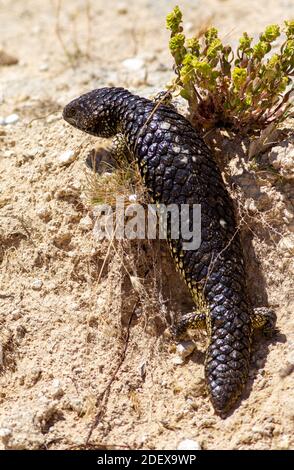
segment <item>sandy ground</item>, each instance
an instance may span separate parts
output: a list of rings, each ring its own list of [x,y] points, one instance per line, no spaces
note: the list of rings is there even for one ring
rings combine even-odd
[[[173,1],[143,1],[116,2],[90,1],[90,13],[84,0],[63,1],[58,16],[58,1],[0,0],[1,48],[18,59],[18,64],[0,67],[0,116],[4,119],[14,114],[19,116],[14,124],[0,125],[0,265],[1,275],[0,298],[1,357],[0,394],[0,435],[3,449],[54,449],[77,448],[84,446],[95,416],[99,415],[89,442],[93,447],[115,448],[176,449],[182,439],[191,439],[204,449],[293,449],[294,402],[293,278],[293,124],[288,123],[279,143],[263,158],[265,165],[257,170],[238,151],[225,170],[225,177],[233,196],[245,215],[242,231],[247,260],[250,294],[254,305],[269,305],[277,311],[279,334],[270,341],[257,334],[254,342],[250,378],[241,402],[225,421],[214,414],[205,390],[203,366],[206,336],[199,337],[196,351],[181,365],[175,365],[174,346],[163,339],[162,333],[173,317],[191,309],[192,303],[185,287],[176,272],[163,242],[122,244],[98,243],[93,237],[93,212],[85,197],[88,182],[84,159],[98,140],[81,134],[61,120],[60,110],[69,100],[93,88],[110,85],[125,86],[147,96],[161,89],[172,78],[171,61],[167,48],[168,34],[164,26],[166,13],[172,9]],[[191,33],[210,19],[219,28],[222,36],[233,42],[245,30],[256,35],[264,25],[293,18],[294,4],[287,0],[238,1],[240,0],[180,2]],[[122,62],[135,56],[141,58],[141,66],[131,73]],[[62,165],[59,157],[68,150],[74,150],[72,161]],[[279,171],[280,175],[269,170],[269,162]]]

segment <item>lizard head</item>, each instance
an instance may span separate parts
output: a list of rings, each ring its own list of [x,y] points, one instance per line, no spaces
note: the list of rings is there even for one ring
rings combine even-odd
[[[113,111],[113,104],[111,99],[111,88],[102,88],[100,89],[94,90],[75,99],[65,106],[63,113],[63,117],[68,123],[77,128],[94,136],[111,137],[117,133],[117,124],[115,114]]]

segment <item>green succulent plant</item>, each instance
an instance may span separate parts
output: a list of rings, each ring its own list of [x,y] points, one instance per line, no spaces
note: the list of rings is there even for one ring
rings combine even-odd
[[[183,31],[181,10],[177,5],[167,17],[166,24],[171,33],[169,48],[174,60],[174,68],[176,75],[175,84],[182,96],[188,101],[191,121],[194,126],[203,130],[218,127],[225,127],[241,133],[254,134],[268,126],[271,122],[283,120],[287,116],[291,103],[290,97],[293,90],[294,56],[294,21],[285,21],[283,28],[275,24],[267,26],[264,32],[259,35],[259,39],[254,45],[253,40],[245,31],[239,40],[238,47],[233,51],[231,45],[224,45],[218,35],[218,30],[211,26],[201,38],[197,37],[187,38]],[[282,45],[277,53],[272,53],[273,42],[283,37]]]

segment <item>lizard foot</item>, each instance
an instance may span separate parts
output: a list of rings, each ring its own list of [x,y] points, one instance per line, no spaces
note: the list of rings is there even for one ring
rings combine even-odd
[[[252,322],[253,328],[262,328],[263,334],[268,337],[272,337],[277,331],[276,326],[275,328],[277,318],[275,312],[271,309],[267,307],[259,307],[254,309],[254,312],[252,318]]]

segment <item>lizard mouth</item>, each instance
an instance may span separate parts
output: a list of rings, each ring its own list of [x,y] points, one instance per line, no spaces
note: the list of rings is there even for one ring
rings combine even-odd
[[[77,114],[76,110],[74,106],[72,106],[72,103],[70,103],[64,107],[62,115],[63,119],[69,123],[70,124],[76,127],[77,118]]]
[[[63,116],[66,121],[73,126],[76,126],[76,121],[74,117],[69,117]]]

